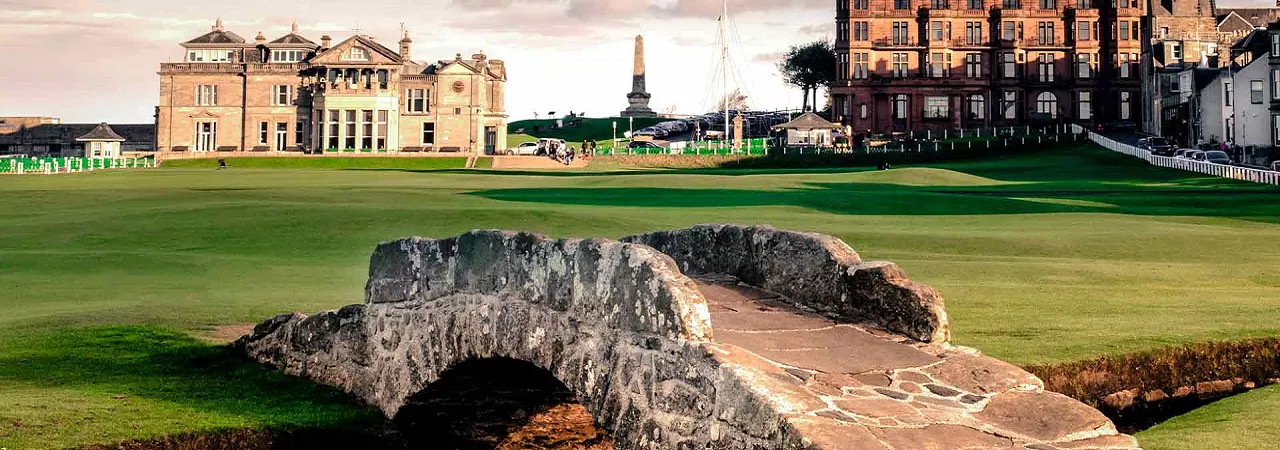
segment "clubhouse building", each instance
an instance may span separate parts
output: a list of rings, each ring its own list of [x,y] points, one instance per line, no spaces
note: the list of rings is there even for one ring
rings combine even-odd
[[[319,45],[300,34],[296,23],[290,33],[270,41],[261,33],[251,42],[224,28],[220,19],[210,32],[182,44],[185,62],[160,64],[161,92],[156,119],[157,152],[260,152],[299,151],[314,153],[411,153],[448,152],[487,154],[505,148],[507,116],[504,103],[506,71],[503,61],[489,58],[483,53],[429,63],[412,60],[412,41],[406,32],[397,52],[360,33],[335,44],[329,36],[321,36]]]

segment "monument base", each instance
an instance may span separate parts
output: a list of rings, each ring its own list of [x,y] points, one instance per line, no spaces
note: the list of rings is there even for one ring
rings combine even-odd
[[[628,108],[621,112],[619,116],[624,117],[656,118],[659,115],[651,109],[647,108],[639,109]]]
[[[621,117],[643,117],[648,118],[657,117],[657,113],[651,109],[648,105],[652,95],[645,92],[633,92],[627,95],[630,106],[625,110],[621,112]]]

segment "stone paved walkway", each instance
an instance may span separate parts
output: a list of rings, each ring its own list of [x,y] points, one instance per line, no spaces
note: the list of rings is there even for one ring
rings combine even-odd
[[[698,278],[698,287],[708,301],[716,344],[712,347],[721,361],[739,368],[739,374],[756,377],[755,388],[771,398],[789,422],[822,449],[942,449],[1138,449],[1134,438],[1118,433],[1112,423],[1098,411],[1060,394],[1044,391],[1041,380],[1016,367],[966,348],[942,344],[925,344],[863,326],[840,324],[797,309],[778,295],[741,284],[731,277]]]

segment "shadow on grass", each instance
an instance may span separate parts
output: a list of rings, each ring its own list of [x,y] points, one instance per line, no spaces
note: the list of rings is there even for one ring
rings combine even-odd
[[[274,429],[363,427],[380,423],[383,419],[374,409],[358,405],[355,400],[336,390],[291,377],[246,359],[228,347],[207,344],[180,332],[158,327],[125,326],[117,327],[62,330],[46,334],[7,339],[0,351],[0,384],[35,386],[81,391],[88,397],[112,393],[134,398],[157,400],[173,405],[174,410],[166,413],[176,415],[193,410],[241,417],[248,423]]]
[[[1127,189],[1095,185],[1089,186],[1046,184],[1040,189],[1031,189],[1026,185],[977,189],[970,187],[953,189],[908,187],[897,185],[857,183],[811,183],[802,188],[779,190],[636,188],[497,189],[474,192],[469,194],[494,200],[565,205],[594,206],[682,208],[726,208],[756,206],[798,206],[831,213],[850,215],[961,215],[1028,214],[1082,212],[1166,216],[1195,216],[1228,217],[1267,222],[1280,222],[1280,191],[1242,191],[1231,189],[1167,189],[1134,187]]]

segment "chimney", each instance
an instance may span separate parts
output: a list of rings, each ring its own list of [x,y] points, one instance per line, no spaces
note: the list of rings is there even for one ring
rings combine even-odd
[[[215,23],[215,24],[212,29],[212,31],[224,31],[224,28],[222,19],[218,18]]]
[[[321,38],[321,50],[326,51],[330,49],[331,43],[331,37],[327,35],[323,35]]]
[[[297,35],[295,34],[299,34],[299,26],[297,22],[296,21],[292,23],[291,29],[291,33]],[[1280,0],[1276,0],[1279,1],[1280,1]]]
[[[408,35],[407,28],[404,32],[404,37],[401,41],[401,59],[407,62],[413,60],[413,56],[412,52],[413,48],[413,41]]]
[[[259,45],[261,45],[265,44],[267,40],[263,32],[259,31],[256,37],[255,38],[255,43]]]

